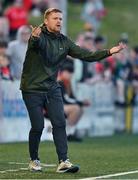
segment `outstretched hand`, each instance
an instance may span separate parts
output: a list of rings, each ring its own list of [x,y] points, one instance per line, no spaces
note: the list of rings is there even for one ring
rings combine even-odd
[[[119,52],[127,47],[126,44],[125,44],[121,42],[120,44],[119,42],[119,45],[114,47],[110,49],[110,53],[111,55]]]
[[[31,31],[32,29],[31,35],[34,37],[40,37],[41,29],[40,27],[34,27],[31,25],[30,24]]]

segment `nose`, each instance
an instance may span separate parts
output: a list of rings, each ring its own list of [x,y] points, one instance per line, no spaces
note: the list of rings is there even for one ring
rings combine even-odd
[[[62,21],[62,19],[60,18],[58,18],[58,22],[61,23]]]
[[[61,21],[62,20],[58,19],[58,23],[61,23]]]

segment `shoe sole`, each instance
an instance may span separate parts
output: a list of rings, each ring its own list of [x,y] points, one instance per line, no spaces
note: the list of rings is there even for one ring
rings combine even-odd
[[[74,166],[65,170],[60,170],[56,172],[60,173],[74,173],[78,172],[80,168],[78,167],[80,166]]]
[[[41,170],[39,170],[28,168],[29,171],[34,172],[42,172],[42,168]]]

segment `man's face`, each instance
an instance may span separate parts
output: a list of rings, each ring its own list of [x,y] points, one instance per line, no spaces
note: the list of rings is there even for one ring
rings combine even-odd
[[[5,67],[9,65],[9,61],[6,57],[0,56],[0,67]]]
[[[61,31],[62,23],[62,13],[58,12],[54,13],[56,12],[52,12],[47,18],[47,19],[44,20],[44,22],[46,25],[48,30],[51,32],[57,33]]]
[[[6,54],[6,52],[7,48],[5,47],[0,47],[0,54]]]

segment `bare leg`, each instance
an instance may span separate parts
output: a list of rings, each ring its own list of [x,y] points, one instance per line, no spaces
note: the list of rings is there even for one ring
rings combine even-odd
[[[83,111],[81,107],[76,104],[71,104],[67,105],[64,105],[64,111],[67,116],[68,123],[71,127],[72,126],[76,125],[82,115]]]

